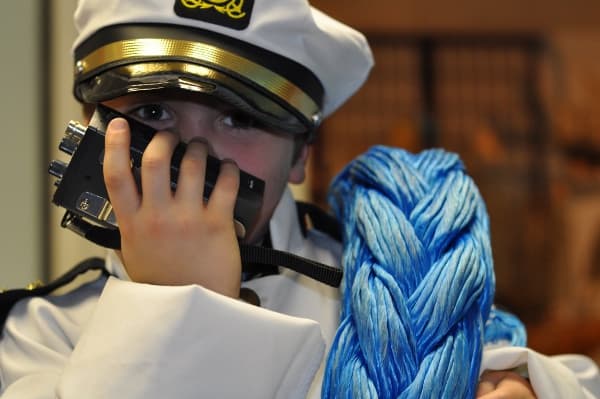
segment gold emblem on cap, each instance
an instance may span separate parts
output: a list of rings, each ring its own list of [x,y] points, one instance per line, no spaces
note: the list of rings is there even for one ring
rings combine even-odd
[[[207,9],[213,8],[221,14],[225,14],[231,18],[236,19],[242,18],[247,14],[242,11],[244,0],[180,0],[180,2],[184,7],[192,9],[196,8]]]

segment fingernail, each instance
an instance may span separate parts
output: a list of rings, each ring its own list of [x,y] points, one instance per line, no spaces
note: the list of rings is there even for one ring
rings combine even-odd
[[[116,130],[123,130],[127,129],[128,125],[126,120],[118,117],[110,121],[109,126],[111,129]]]
[[[238,166],[237,162],[233,159],[229,158],[225,158],[221,160],[221,163],[230,163],[236,166]]]

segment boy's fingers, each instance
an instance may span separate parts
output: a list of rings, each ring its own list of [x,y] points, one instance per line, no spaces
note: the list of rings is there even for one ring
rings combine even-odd
[[[142,156],[141,169],[142,203],[146,206],[153,208],[163,208],[172,199],[171,180],[171,159],[175,148],[178,142],[178,138],[175,135],[168,132],[157,132],[152,139],[146,148]]]
[[[532,390],[530,383],[525,379],[516,373],[508,370],[504,371],[494,371],[488,370],[481,375],[476,395],[477,398],[493,399],[507,397],[516,398],[536,398]]]
[[[480,381],[478,386],[477,388],[476,397],[478,398],[483,396],[484,395],[494,391],[496,385],[489,381]]]
[[[105,139],[105,150],[103,162],[103,174],[110,201],[117,215],[127,213],[135,210],[139,204],[139,196],[136,184],[131,171],[130,156],[130,134],[127,122],[121,118],[117,118],[108,123]]]
[[[205,140],[195,139],[188,143],[185,154],[181,162],[175,196],[177,200],[182,200],[189,203],[195,208],[199,208],[203,206],[203,199],[205,175],[207,160],[208,146]]]
[[[506,378],[507,372],[503,370],[486,370],[481,374],[480,378],[480,382],[483,383],[487,383],[494,387],[498,385],[499,382],[505,378]]]
[[[231,160],[222,160],[221,162],[219,175],[217,181],[208,201],[208,207],[216,211],[222,215],[233,218],[233,211],[239,188],[239,169],[236,163]]]

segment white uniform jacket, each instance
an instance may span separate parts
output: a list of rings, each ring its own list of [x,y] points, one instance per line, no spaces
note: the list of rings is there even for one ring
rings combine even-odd
[[[112,253],[107,259],[108,269],[117,277],[101,278],[63,295],[21,300],[11,311],[0,342],[0,390],[2,399],[76,399],[125,398],[129,399],[200,398],[319,398],[324,359],[337,327],[339,314],[339,295],[337,290],[285,269],[279,274],[255,279],[243,284],[258,293],[261,303],[260,307],[219,295],[199,286],[157,286],[131,282]],[[532,384],[540,398],[600,398],[600,380],[595,364],[583,356],[546,357],[524,348],[497,348],[485,350],[482,369],[509,369],[526,363]],[[340,246],[330,238],[312,230],[305,238],[301,233],[292,196],[286,192],[271,223],[272,244],[274,248],[287,251],[331,265],[339,264]]]

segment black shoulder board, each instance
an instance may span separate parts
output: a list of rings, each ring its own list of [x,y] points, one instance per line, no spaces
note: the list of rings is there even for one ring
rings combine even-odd
[[[339,221],[335,217],[319,207],[310,203],[300,201],[296,201],[298,215],[302,231],[305,236],[308,229],[308,223],[310,222],[314,228],[325,233],[341,243],[342,239],[341,228]]]
[[[12,307],[21,299],[46,295],[59,288],[71,282],[78,276],[90,270],[102,270],[105,275],[109,274],[105,267],[105,260],[98,257],[94,257],[84,260],[60,277],[49,284],[30,289],[13,289],[0,293],[0,332],[3,330],[4,324]]]

